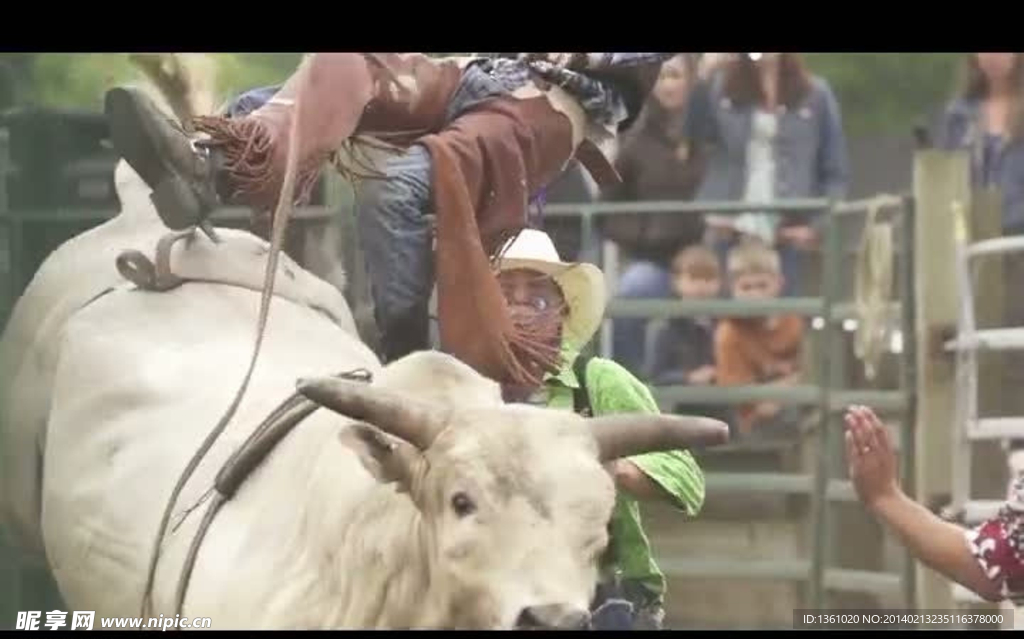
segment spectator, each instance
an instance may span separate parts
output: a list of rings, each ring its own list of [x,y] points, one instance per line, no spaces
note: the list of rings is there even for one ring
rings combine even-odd
[[[670,320],[655,336],[648,378],[656,385],[706,385],[715,383],[715,363],[713,350],[714,318],[681,317]],[[706,246],[696,245],[680,250],[672,261],[672,289],[679,299],[707,299],[717,297],[721,290],[720,266],[716,254]],[[677,407],[676,411],[722,418],[714,407],[696,406]]]
[[[972,179],[976,186],[995,186],[1001,190],[1003,197],[1003,230],[1006,235],[1024,234],[1024,53],[989,53],[967,54],[965,80],[959,95],[946,109],[939,134],[939,146],[948,149],[966,149],[971,151]]]
[[[706,201],[769,201],[781,199],[821,197],[843,199],[848,185],[847,151],[839,106],[826,80],[807,72],[799,53],[760,53],[738,55],[720,65],[693,93],[688,110],[686,133],[692,147],[708,153],[707,167],[696,199]],[[790,212],[781,214],[755,211],[735,217],[708,216],[707,222],[724,238],[722,252],[740,234],[755,236],[779,247],[788,295],[800,289],[799,276],[807,249],[814,247],[820,237],[811,214]]]
[[[966,72],[960,94],[946,109],[937,138],[939,146],[946,149],[965,149],[970,151],[972,179],[976,187],[997,187],[1002,197],[1002,226],[1004,235],[1024,235],[1024,53],[968,53],[965,62]],[[1006,302],[1005,326],[1024,326],[1024,298],[1016,292],[1024,278],[1024,253],[1010,253],[1004,257],[1005,298]],[[1013,415],[1024,415],[1024,399],[1018,390],[1024,382],[1024,361],[1016,354],[1007,354],[1004,397],[1010,401],[1004,407]]]
[[[622,138],[616,164],[623,182],[604,193],[605,198],[614,201],[680,201],[692,199],[700,180],[700,160],[692,155],[683,137],[684,113],[690,88],[696,77],[696,61],[686,53],[664,62],[657,82],[637,121]],[[673,294],[668,264],[680,248],[702,241],[704,231],[703,217],[682,213],[668,212],[656,214],[624,214],[605,218],[600,228],[604,236],[618,244],[629,263],[618,282],[617,295],[622,298],[668,298]],[[647,319],[630,319],[615,320],[613,347],[616,360],[636,374],[642,367]]]
[[[722,319],[715,330],[714,351],[718,384],[722,386],[764,384],[795,384],[799,376],[799,360],[804,329],[803,318],[793,315]],[[755,239],[750,239],[739,244],[730,251],[728,257],[728,274],[732,296],[737,299],[771,299],[780,296],[784,283],[778,252]],[[766,434],[793,426],[797,416],[794,411],[785,411],[775,402],[763,401],[738,407],[736,423],[740,435],[748,435],[756,429]]]

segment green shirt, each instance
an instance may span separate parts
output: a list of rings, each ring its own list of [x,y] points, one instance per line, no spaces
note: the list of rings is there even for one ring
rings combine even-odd
[[[611,531],[618,568],[623,579],[636,580],[653,592],[660,602],[664,597],[667,581],[652,556],[650,543],[643,529],[638,500],[619,491],[611,522]],[[658,413],[659,409],[650,389],[623,367],[612,360],[595,357],[589,361],[585,374],[587,390],[594,416],[622,413]],[[672,451],[642,454],[628,458],[672,497],[676,508],[691,517],[700,513],[705,497],[704,474],[689,451]],[[572,367],[578,353],[566,350],[562,371],[546,378],[547,407],[573,410],[573,390],[581,387]]]

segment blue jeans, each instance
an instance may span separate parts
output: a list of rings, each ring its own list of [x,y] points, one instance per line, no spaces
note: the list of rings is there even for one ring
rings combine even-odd
[[[428,151],[423,145],[414,145],[401,154],[388,158],[383,167],[384,179],[363,180],[355,189],[355,210],[360,241],[365,258],[376,323],[381,334],[382,356],[387,363],[412,352],[429,348],[429,328],[428,305],[434,279],[434,264],[432,252],[432,231],[428,218],[432,202],[432,162]]]
[[[639,260],[628,265],[623,271],[619,279],[617,297],[625,299],[666,299],[672,297],[671,276],[668,270],[659,264],[651,261]],[[644,368],[646,328],[649,320],[641,318],[620,318],[613,321],[613,356],[616,361],[636,375],[641,375]]]

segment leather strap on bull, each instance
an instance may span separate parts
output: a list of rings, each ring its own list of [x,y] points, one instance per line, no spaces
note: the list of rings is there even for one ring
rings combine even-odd
[[[558,368],[561,350],[545,342],[546,327],[512,320],[489,259],[512,235],[526,226],[528,194],[555,178],[572,151],[570,122],[543,97],[525,99],[495,98],[459,118],[457,123],[440,134],[421,138],[434,160],[433,193],[437,222],[436,264],[441,348],[495,381],[520,385],[540,385],[544,372]]]

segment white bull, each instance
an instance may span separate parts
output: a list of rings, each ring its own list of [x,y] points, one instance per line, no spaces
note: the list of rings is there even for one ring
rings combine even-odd
[[[213,520],[199,552],[181,615],[210,618],[214,628],[509,628],[525,624],[564,628],[584,623],[614,499],[613,483],[600,462],[635,452],[724,440],[723,423],[683,418],[583,419],[569,413],[503,405],[497,385],[441,353],[419,353],[385,368],[356,336],[349,311],[337,290],[287,261],[280,267],[260,362],[235,417],[181,492],[172,521],[206,492],[224,461],[303,377],[305,394],[323,405],[280,443]],[[2,513],[24,548],[45,554],[68,608],[109,616],[138,616],[152,545],[164,506],[186,462],[231,401],[248,360],[256,322],[267,245],[247,233],[220,230],[225,243],[216,247],[203,237],[174,249],[173,270],[194,280],[164,293],[136,290],[113,267],[117,252],[132,248],[147,250],[165,233],[138,177],[122,163],[115,176],[124,211],[117,218],[64,244],[46,260],[17,306],[0,345],[0,449],[3,453]],[[156,574],[151,615],[175,616],[174,596],[182,564],[204,509],[198,508],[166,536]],[[362,367],[376,374],[373,384],[324,380],[324,374]]]

